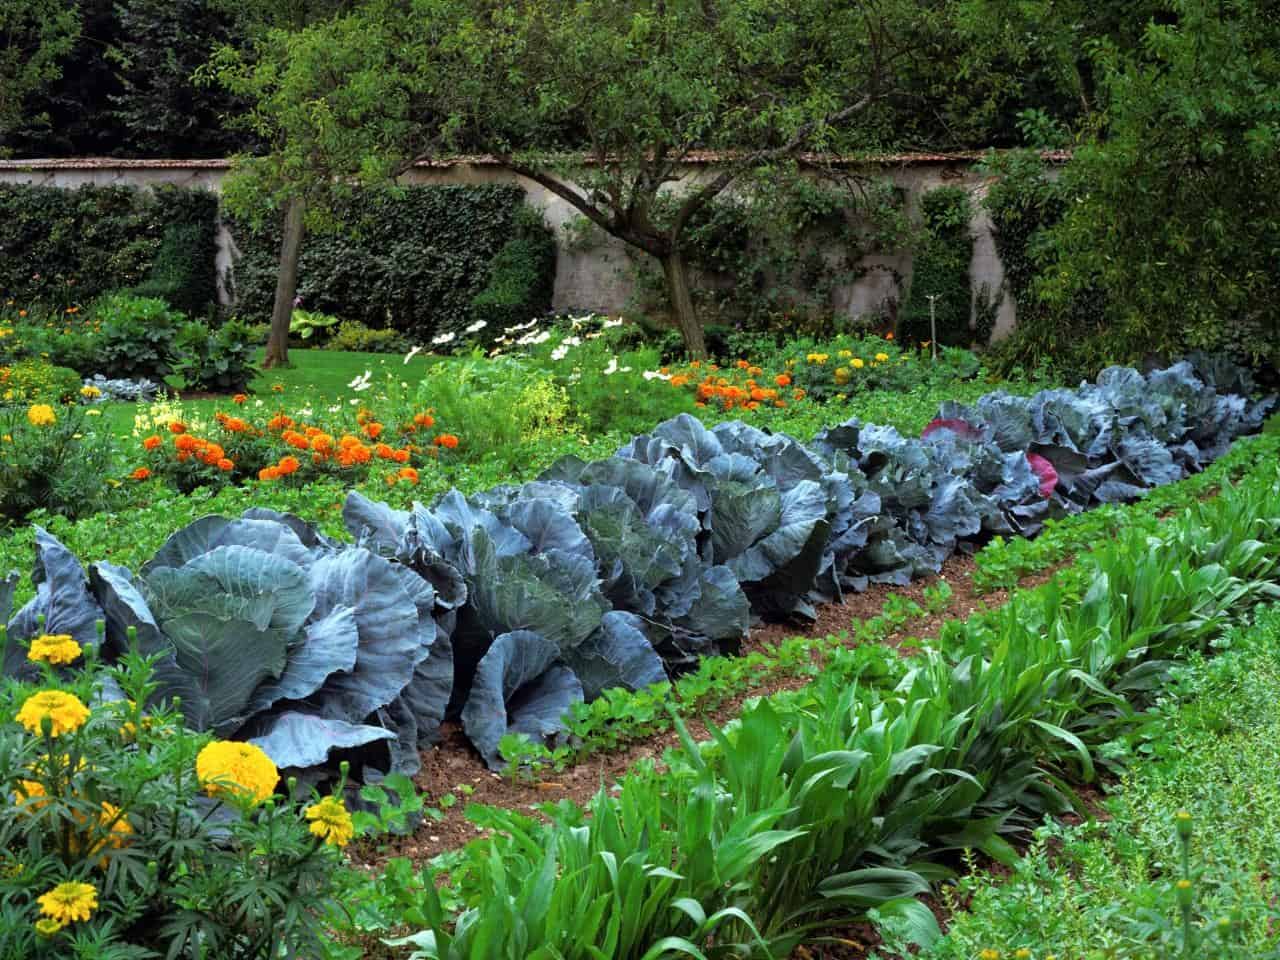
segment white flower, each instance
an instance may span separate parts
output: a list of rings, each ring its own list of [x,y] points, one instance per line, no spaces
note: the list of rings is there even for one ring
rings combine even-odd
[[[308,418],[313,417],[314,413],[313,408],[307,407],[297,411],[297,416],[303,418]]]
[[[441,345],[446,344],[452,341],[456,338],[456,334],[452,333],[444,333],[432,339],[431,342],[434,345]]]
[[[465,332],[469,334],[478,332],[479,331],[487,326],[487,322],[481,320],[475,322],[466,328]]]
[[[543,343],[550,339],[551,334],[546,331],[527,334],[515,342],[520,345],[534,345]]]
[[[666,381],[671,379],[671,375],[662,374],[660,371],[644,371],[641,376],[647,381],[651,381],[657,379]]]
[[[341,404],[335,404],[335,405],[328,407],[328,413],[336,413],[340,412],[341,408]]]
[[[528,323],[515,325],[504,329],[504,334],[508,334],[528,329],[537,325],[538,321],[538,318],[533,318]]]
[[[559,361],[565,358],[568,354],[568,349],[562,342],[562,344],[553,349],[550,356],[553,361]]]
[[[618,364],[616,356],[611,358],[610,362],[603,372],[606,375],[611,375],[618,371]]]
[[[406,355],[403,362],[407,365],[414,356],[419,353],[423,348],[419,345],[415,345]]]
[[[629,367],[624,367],[620,368],[619,372],[626,373],[632,372],[632,368],[628,366]]]
[[[609,328],[623,326],[624,320],[620,317],[612,320],[605,320],[602,327]]]
[[[588,323],[594,319],[594,315],[589,313],[580,317],[570,317],[571,326],[575,328],[584,324]]]
[[[579,338],[574,336],[570,336],[561,341],[562,345],[573,346],[580,346],[583,341]]]
[[[349,383],[348,386],[358,392],[369,389],[371,385],[371,371],[367,369],[362,376],[358,376]]]
[[[594,333],[586,334],[584,339],[592,340],[600,338],[603,336],[603,332],[596,332]]]
[[[351,405],[356,406],[361,402],[359,398],[353,398],[347,402]]]

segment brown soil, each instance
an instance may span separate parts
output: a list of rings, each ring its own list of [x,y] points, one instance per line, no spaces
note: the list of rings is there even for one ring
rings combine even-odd
[[[539,804],[567,799],[584,806],[601,786],[610,785],[643,759],[658,759],[679,740],[673,729],[617,749],[591,755],[562,772],[532,783],[507,779],[487,769],[456,724],[444,724],[441,743],[422,753],[422,768],[414,780],[429,807],[440,809],[440,819],[428,819],[411,835],[387,840],[376,848],[364,845],[355,856],[370,866],[391,857],[406,857],[420,863],[478,837],[479,831],[464,815],[471,802],[531,813]],[[935,637],[943,621],[965,618],[980,610],[994,608],[1007,602],[1009,591],[1001,590],[980,595],[971,582],[975,564],[972,557],[956,555],[946,561],[940,574],[900,587],[874,585],[864,593],[848,595],[843,602],[819,607],[815,623],[774,623],[754,629],[741,647],[744,654],[795,636],[816,637],[837,636],[854,646],[848,634],[853,623],[879,615],[887,596],[893,594],[925,606],[925,590],[945,580],[953,592],[945,608],[911,621],[883,641],[907,653],[917,648],[920,641]],[[686,718],[687,728],[696,739],[708,737],[707,722],[721,725],[740,714],[745,700],[805,686],[811,679],[804,676],[770,677],[745,693],[727,700],[710,713]],[[1058,567],[1023,578],[1020,587],[1034,587],[1052,578]],[[449,795],[456,801],[446,810],[440,803]]]

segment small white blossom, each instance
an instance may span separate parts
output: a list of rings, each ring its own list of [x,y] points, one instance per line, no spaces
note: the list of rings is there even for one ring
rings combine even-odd
[[[336,413],[340,412],[341,408],[341,404],[336,404],[328,407],[328,413]]]
[[[572,346],[576,347],[581,345],[583,341],[579,338],[574,336],[570,336],[563,339],[562,341],[562,345]]]
[[[623,326],[624,320],[620,317],[612,320],[605,320],[603,324],[603,328],[610,328]]]
[[[538,318],[534,318],[524,324],[518,324],[504,329],[504,334],[508,334],[528,329],[537,325],[538,321]]]
[[[644,371],[641,376],[647,381],[651,381],[656,379],[666,381],[671,380],[671,375],[665,374],[658,371]]]
[[[562,342],[562,344],[553,349],[550,355],[551,359],[558,362],[566,357],[568,353],[568,349]]]
[[[431,342],[434,345],[441,345],[446,344],[452,341],[456,338],[456,334],[452,333],[444,333],[432,339]]]
[[[609,364],[603,371],[606,376],[611,375],[618,371],[618,362],[616,356],[611,358]]]
[[[465,332],[469,334],[475,333],[481,330],[487,326],[487,322],[481,320],[473,323],[466,328]]]
[[[408,364],[413,357],[419,353],[423,348],[419,345],[415,345],[406,355],[404,358],[404,364]]]
[[[347,386],[358,392],[369,389],[371,385],[371,371],[367,369],[362,376],[358,376],[351,381]]]
[[[546,331],[527,334],[515,342],[520,345],[534,345],[543,343],[550,339],[551,334]]]

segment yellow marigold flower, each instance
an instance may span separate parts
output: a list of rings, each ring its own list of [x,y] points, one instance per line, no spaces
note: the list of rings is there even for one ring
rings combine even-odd
[[[888,354],[882,352],[875,355],[875,360],[879,362],[884,362],[890,359]]]
[[[34,426],[40,427],[49,426],[55,424],[57,419],[52,406],[45,404],[36,404],[29,407],[27,414],[28,421]]]
[[[42,914],[61,924],[87,920],[98,906],[97,889],[91,884],[68,881],[59,884],[51,890],[37,898]]]
[[[864,361],[860,358],[855,357],[851,360],[850,365],[855,369],[861,369],[864,365]]]
[[[838,352],[838,357],[846,359],[852,357],[852,351],[847,349],[843,349]]]
[[[34,662],[46,662],[52,664],[70,664],[81,656],[83,648],[69,635],[63,634],[55,635],[43,634],[31,642],[27,658]]]
[[[33,734],[40,734],[43,719],[49,718],[52,724],[51,735],[56,737],[79,729],[89,717],[91,711],[74,695],[59,690],[35,692],[25,700],[15,719]]]
[[[81,395],[86,398],[96,398],[102,395],[101,389],[92,385],[85,385],[80,390]]]
[[[43,937],[48,938],[57,934],[65,925],[64,923],[49,917],[45,917],[36,921],[34,925],[37,934]]]
[[[120,808],[103,800],[98,818],[97,830],[105,835],[91,841],[91,836],[84,838],[88,846],[87,855],[95,855],[108,845],[114,849],[121,849],[128,845],[134,829]],[[69,845],[71,852],[78,853],[80,849],[80,838],[72,835]],[[76,813],[75,818],[82,826],[86,821],[82,814]],[[98,864],[105,869],[108,862],[104,856]]]
[[[17,783],[17,789],[14,794],[14,803],[21,806],[25,800],[28,804],[24,809],[31,812],[39,811],[49,802],[46,798],[46,791],[41,783],[33,780],[19,779]]]
[[[979,952],[979,960],[1000,960],[1000,954],[998,950],[987,948]]]
[[[261,749],[249,743],[229,741],[214,741],[204,747],[197,756],[196,767],[198,778],[209,796],[245,797],[258,804],[272,795],[279,778],[277,767]]]
[[[1017,960],[1030,960],[1032,955],[1030,949],[1024,947],[1015,951],[1014,956]]]
[[[304,813],[307,819],[311,821],[309,829],[312,834],[324,840],[327,845],[341,847],[350,842],[354,835],[354,827],[351,818],[342,801],[338,797],[329,796],[305,808]]]

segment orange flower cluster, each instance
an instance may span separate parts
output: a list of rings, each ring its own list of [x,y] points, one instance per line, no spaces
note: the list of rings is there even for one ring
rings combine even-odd
[[[455,450],[461,443],[457,435],[445,433],[415,441],[415,437],[436,425],[432,410],[424,411],[392,428],[381,423],[370,410],[361,409],[356,416],[357,427],[350,432],[330,433],[318,427],[299,422],[284,413],[276,413],[263,422],[219,411],[213,418],[226,435],[219,439],[234,451],[229,454],[222,444],[192,434],[186,424],[176,420],[167,425],[173,440],[171,459],[164,451],[165,441],[160,435],[150,435],[141,441],[143,449],[153,457],[149,465],[135,470],[134,479],[143,479],[142,470],[148,476],[172,463],[209,465],[232,473],[239,463],[246,473],[266,462],[257,472],[258,479],[269,482],[292,476],[309,463],[320,470],[358,468],[384,461],[400,468],[387,477],[388,483],[419,483],[419,474],[410,464],[415,454],[437,458],[441,449]],[[242,401],[232,397],[232,402],[242,406]]]
[[[753,375],[748,377],[740,383],[735,383],[729,378],[708,374],[697,384],[695,391],[698,406],[705,406],[714,402],[726,410],[741,409],[756,410],[763,404],[773,403],[779,406],[785,406],[785,402],[779,400],[779,391],[771,387],[762,387]],[[678,374],[669,381],[673,387],[683,387],[688,381],[677,383],[681,378]],[[748,372],[760,369],[751,366],[739,360],[739,369]]]

